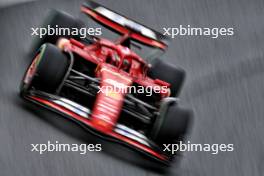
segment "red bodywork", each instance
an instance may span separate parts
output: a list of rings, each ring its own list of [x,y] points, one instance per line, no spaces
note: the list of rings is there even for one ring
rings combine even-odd
[[[86,46],[78,41],[71,39],[67,42],[65,42],[63,47],[65,51],[70,51],[79,55],[84,59],[97,65],[97,69],[95,71],[96,75],[101,81],[100,87],[109,86],[116,86],[107,80],[113,80],[118,83],[128,86],[132,85],[133,82],[143,86],[169,86],[169,84],[160,80],[154,80],[146,76],[143,72],[142,68],[148,64],[145,61],[128,48],[120,45],[117,45],[112,42],[105,39],[102,39],[94,44]],[[70,116],[75,119],[102,133],[118,139],[127,143],[161,160],[167,161],[168,157],[156,151],[149,147],[131,139],[116,133],[113,131],[122,109],[125,93],[107,92],[109,93],[99,92],[97,95],[94,107],[92,111],[91,120],[81,116],[57,104],[47,100],[38,97],[32,96],[29,98],[46,105],[63,113]],[[114,57],[117,52],[122,62],[123,58],[130,59],[131,65],[129,72],[123,71],[121,63],[116,66],[106,62],[107,57]],[[167,97],[170,93],[169,88],[166,93],[161,94],[162,97]]]
[[[164,50],[167,46],[163,43],[131,31],[115,23],[103,16],[86,7],[81,7],[82,11],[98,21],[112,27],[113,28],[123,34],[123,38],[116,42],[113,42],[106,39],[99,39],[90,45],[86,45],[76,40],[72,39],[63,42],[62,47],[65,51],[74,53],[80,56],[87,61],[97,65],[95,72],[96,77],[100,79],[101,84],[100,87],[110,86],[114,87],[116,83],[126,86],[130,86],[135,83],[142,86],[147,87],[167,86],[169,88],[164,92],[160,93],[161,98],[168,97],[170,94],[170,84],[158,79],[154,80],[150,78],[146,75],[149,66],[144,59],[139,56],[127,47],[123,46],[118,43],[128,37],[135,39],[141,42]],[[137,149],[141,150],[159,160],[164,161],[169,161],[168,157],[164,154],[155,150],[151,147],[138,142],[132,139],[114,132],[114,129],[120,115],[125,97],[125,93],[107,92],[109,93],[99,92],[97,95],[90,119],[83,117],[76,113],[64,107],[46,99],[33,95],[29,95],[28,98],[65,114],[101,133],[119,140],[132,146]],[[124,59],[129,62],[129,69],[125,69],[123,63]],[[119,61],[116,60],[118,56]]]
[[[71,52],[76,53],[81,56],[88,61],[93,63],[97,65],[97,69],[95,71],[96,76],[101,80],[100,88],[108,87],[112,86],[113,88],[117,86],[116,84],[121,84],[124,86],[131,86],[134,82],[145,87],[149,86],[150,87],[169,86],[169,84],[158,79],[154,80],[148,77],[144,73],[143,68],[148,66],[146,62],[136,54],[128,48],[114,43],[105,39],[101,39],[94,44],[86,46],[79,42],[73,39],[68,41],[70,42],[65,42],[64,49]],[[93,123],[97,124],[98,130],[106,132],[107,131],[111,131],[115,125],[121,111],[125,95],[125,91],[121,91],[117,93],[116,91],[110,92],[104,91],[98,93],[93,111],[92,120]],[[122,69],[123,65],[122,64],[124,59],[127,59],[130,63],[130,68],[127,72]],[[165,97],[169,96],[170,92],[169,87],[166,92],[161,92],[160,96]],[[120,57],[120,61],[114,65],[115,59],[116,56]],[[107,58],[111,58],[109,63],[105,62]]]

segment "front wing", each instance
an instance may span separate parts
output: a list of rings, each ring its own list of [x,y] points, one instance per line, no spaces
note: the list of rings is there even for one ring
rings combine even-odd
[[[70,100],[59,96],[36,90],[30,90],[27,94],[23,95],[23,98],[48,109],[58,113],[76,122],[93,134],[105,139],[115,142],[123,144],[142,153],[143,154],[163,164],[168,165],[170,164],[171,158],[162,151],[161,148],[151,141],[144,135],[124,125],[120,124],[116,124],[114,130],[110,132],[106,131],[98,130],[95,124],[91,122],[90,117],[91,113],[89,109]]]

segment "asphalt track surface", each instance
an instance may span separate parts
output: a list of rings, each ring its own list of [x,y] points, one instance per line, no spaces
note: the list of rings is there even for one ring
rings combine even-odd
[[[35,106],[26,103],[18,97],[18,87],[23,73],[30,60],[28,56],[29,45],[32,40],[30,27],[38,26],[49,8],[62,9],[78,17],[80,1],[51,1],[27,3],[0,9],[0,79],[0,176],[7,176],[14,175],[25,176],[36,175],[40,176],[53,175],[59,176],[86,175],[110,176],[129,175],[137,176],[150,175],[209,176],[264,176],[264,107],[264,20],[264,2],[260,0],[224,0],[220,1],[210,0],[149,1],[145,0],[126,1],[118,0],[99,1],[113,9],[156,29],[162,30],[162,26],[168,27],[188,24],[199,27],[214,26],[234,27],[236,35],[216,38],[185,36],[174,39],[164,59],[185,69],[187,73],[187,80],[181,95],[181,103],[193,109],[195,113],[195,120],[190,139],[192,143],[233,143],[235,148],[234,152],[221,152],[217,155],[213,155],[207,152],[187,152],[178,164],[174,164],[168,172],[162,173],[157,171],[140,155],[120,145],[105,142],[94,137],[75,124],[53,113],[41,110]],[[30,151],[30,143],[47,143],[48,140],[64,143],[102,143],[104,152],[91,152],[81,156],[78,152],[48,153],[41,155]]]

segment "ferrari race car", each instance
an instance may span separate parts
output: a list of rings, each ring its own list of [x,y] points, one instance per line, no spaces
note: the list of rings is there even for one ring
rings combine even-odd
[[[191,112],[178,106],[178,96],[184,80],[185,72],[158,58],[167,48],[169,41],[167,37],[156,31],[117,13],[95,2],[86,2],[81,7],[81,11],[90,17],[96,24],[100,24],[108,30],[118,35],[117,39],[112,40],[90,35],[84,38],[70,34],[54,35],[46,35],[38,39],[34,46],[38,48],[24,75],[20,88],[20,94],[23,98],[60,114],[79,123],[93,133],[101,137],[124,144],[164,164],[169,165],[175,156],[164,150],[164,144],[174,144],[184,139],[191,121]],[[81,21],[66,13],[58,11],[53,11],[43,26],[56,27],[80,28],[85,25]]]

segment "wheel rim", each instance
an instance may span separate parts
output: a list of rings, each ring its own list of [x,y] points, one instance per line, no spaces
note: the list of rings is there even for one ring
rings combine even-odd
[[[40,54],[41,53],[37,54],[35,58],[33,60],[26,72],[23,82],[25,84],[29,85],[32,81],[35,74],[37,70],[37,66],[40,60]]]

